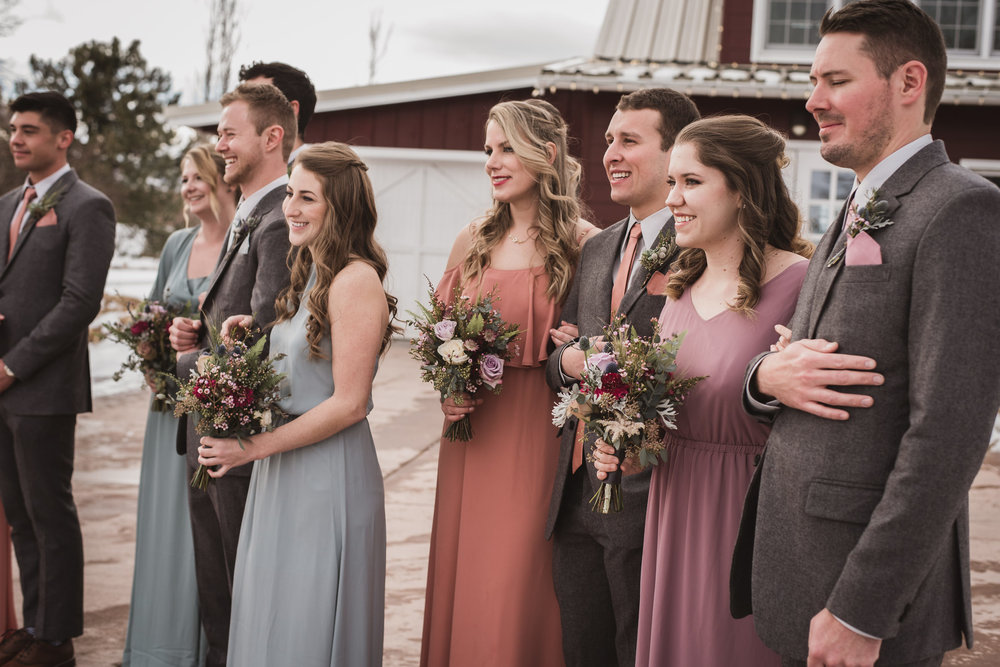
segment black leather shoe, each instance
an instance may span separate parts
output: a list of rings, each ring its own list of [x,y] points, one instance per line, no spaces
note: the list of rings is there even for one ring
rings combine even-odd
[[[11,661],[25,648],[34,640],[33,636],[24,629],[18,629],[5,632],[0,639],[0,665],[7,665]]]
[[[35,639],[13,659],[4,666],[7,667],[76,667],[72,640],[66,640],[57,647],[46,641],[39,639]]]

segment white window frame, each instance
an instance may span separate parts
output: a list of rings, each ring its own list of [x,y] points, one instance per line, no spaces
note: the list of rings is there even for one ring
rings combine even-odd
[[[751,39],[751,62],[760,63],[795,64],[810,65],[813,59],[815,47],[805,46],[767,47],[767,37],[768,15],[772,0],[755,0],[753,7]],[[1000,44],[993,44],[997,8],[995,0],[979,0],[980,6],[979,39],[976,53],[963,52],[948,50],[948,69],[997,69],[997,57],[1000,53]],[[838,9],[843,6],[845,0],[833,0],[829,3]]]

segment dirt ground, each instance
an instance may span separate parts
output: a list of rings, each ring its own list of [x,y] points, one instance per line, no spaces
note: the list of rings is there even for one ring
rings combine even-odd
[[[124,643],[131,587],[139,465],[148,397],[144,390],[96,400],[94,413],[79,417],[74,490],[83,526],[86,562],[85,583],[85,634],[76,641],[79,667],[104,667],[119,664]],[[418,381],[414,362],[406,356],[405,345],[396,344],[381,365],[374,388],[375,409],[370,417],[385,481],[388,540],[387,557],[385,651],[384,664],[390,667],[418,665],[427,554],[433,508],[440,412],[434,395]],[[945,665],[979,667],[1000,666],[1000,454],[990,453],[971,491],[972,569],[974,615],[976,627],[975,649],[954,651],[945,659]]]

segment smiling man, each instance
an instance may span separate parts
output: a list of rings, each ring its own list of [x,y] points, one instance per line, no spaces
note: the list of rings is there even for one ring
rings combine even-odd
[[[623,483],[624,512],[610,516],[591,512],[588,501],[599,485],[593,466],[581,463],[594,444],[591,436],[578,439],[576,419],[568,421],[562,432],[560,455],[545,535],[554,539],[553,577],[561,614],[564,654],[567,666],[631,666],[635,663],[642,545],[650,471],[624,477]],[[630,207],[629,216],[591,238],[584,247],[574,282],[563,311],[564,324],[576,324],[581,336],[598,336],[614,315],[624,316],[641,335],[652,335],[650,318],[659,314],[666,300],[662,293],[651,295],[646,288],[650,273],[639,261],[643,249],[654,248],[672,229],[672,218],[664,203],[668,194],[667,169],[674,138],[682,128],[700,117],[692,100],[670,89],[645,89],[621,98],[606,133],[607,149],[603,160],[614,202]],[[557,390],[580,379],[584,356],[576,341],[557,329],[550,333],[561,345],[547,361],[547,381]],[[665,271],[672,256],[663,260],[660,271]]]
[[[814,253],[790,327],[793,342],[750,363],[745,398],[750,411],[774,422],[766,455],[751,486],[744,521],[733,567],[734,614],[753,613],[759,636],[790,665],[940,665],[944,652],[972,639],[968,538],[968,491],[986,453],[1000,395],[1000,311],[995,304],[1000,288],[1000,189],[949,161],[942,142],[931,140],[931,124],[945,84],[946,58],[942,32],[930,17],[908,0],[861,0],[824,15],[811,75],[815,87],[806,105],[820,126],[821,153],[828,161],[857,173],[853,200],[831,226]]]
[[[171,328],[171,345],[179,352],[178,375],[186,378],[207,344],[206,322],[217,327],[230,315],[252,314],[262,328],[273,321],[275,298],[289,284],[289,271],[286,259],[289,249],[288,229],[281,209],[288,181],[286,163],[295,135],[295,118],[291,105],[279,90],[270,84],[243,84],[221,98],[223,109],[219,123],[216,149],[226,161],[224,181],[240,187],[243,194],[222,255],[203,302],[201,321],[176,317]],[[232,469],[226,476],[212,481],[206,491],[188,489],[200,608],[208,644],[207,667],[225,667],[230,619],[232,579],[242,517],[249,486],[250,464]],[[187,455],[189,478],[196,470],[200,437],[188,419],[182,417],[178,432],[178,452]]]
[[[78,178],[66,159],[77,125],[74,108],[66,98],[52,91],[22,95],[11,103],[10,146],[16,167],[28,173],[24,186],[0,198],[0,220],[10,228],[0,235],[0,455],[0,490],[20,571],[24,628],[5,635],[0,645],[0,666],[17,667],[73,664],[74,651],[71,639],[83,633],[83,552],[81,531],[72,492],[76,414],[91,411],[87,328],[100,309],[106,277],[114,250],[115,218],[110,200]]]

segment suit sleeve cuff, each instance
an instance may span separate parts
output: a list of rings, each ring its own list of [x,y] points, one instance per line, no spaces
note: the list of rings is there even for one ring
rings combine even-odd
[[[748,380],[744,388],[744,395],[745,403],[752,412],[758,415],[765,416],[771,416],[775,415],[780,411],[782,404],[776,398],[766,402],[752,390],[753,380],[761,363],[767,355],[763,355],[757,360],[749,371],[748,376]]]
[[[869,634],[859,629],[852,626],[844,621],[840,618],[835,615],[832,616],[842,625],[849,630],[868,639],[872,639],[881,641],[882,638]]]

